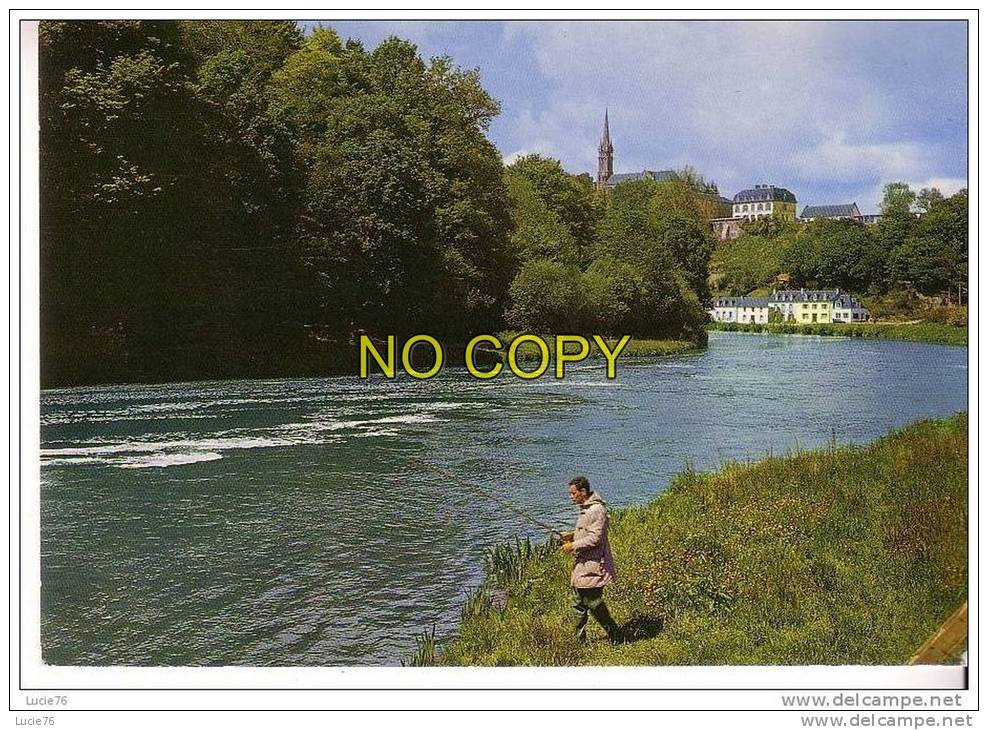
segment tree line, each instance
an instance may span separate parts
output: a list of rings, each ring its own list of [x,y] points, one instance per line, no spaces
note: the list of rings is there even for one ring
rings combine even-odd
[[[392,37],[371,51],[325,27],[304,35],[292,21],[45,21],[40,32],[42,378],[45,385],[111,381],[306,374],[348,371],[358,333],[403,338],[423,331],[452,341],[510,326],[535,331],[701,337],[709,255],[713,246],[704,216],[710,217],[710,186],[689,170],[668,183],[634,182],[606,195],[585,176],[568,176],[556,161],[530,156],[505,166],[486,133],[500,106],[480,84],[478,71],[458,68],[449,58],[421,59],[414,44]]]

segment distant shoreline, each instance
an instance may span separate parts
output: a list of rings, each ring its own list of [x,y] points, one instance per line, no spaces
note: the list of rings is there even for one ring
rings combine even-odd
[[[707,331],[739,332],[784,335],[789,334],[846,337],[857,337],[916,342],[955,346],[968,346],[968,328],[930,322],[910,323],[868,323],[856,324],[834,323],[802,324],[787,323],[749,324],[725,322],[713,322],[707,325]]]
[[[707,331],[781,335],[807,335],[841,337],[859,337],[966,347],[968,343],[968,328],[932,323],[898,324],[818,324],[814,325],[778,324],[742,324],[717,322],[708,324]],[[311,371],[256,374],[246,373],[170,379],[138,379],[121,381],[43,384],[41,391],[46,392],[74,388],[124,386],[242,380],[308,379],[345,377],[357,378],[356,363],[352,369],[329,367],[322,372]],[[700,354],[708,348],[707,342],[672,339],[633,338],[619,356],[619,360],[654,358]],[[519,333],[499,333],[506,345]],[[602,355],[593,347],[588,359],[600,359]],[[527,361],[531,352],[519,351],[519,361]],[[463,367],[461,362],[451,362],[450,367],[455,369]]]

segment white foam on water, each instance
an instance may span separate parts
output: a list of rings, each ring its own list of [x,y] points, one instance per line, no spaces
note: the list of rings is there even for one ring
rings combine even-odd
[[[353,438],[360,438],[380,436],[399,436],[399,431],[395,429],[373,429],[353,434]]]
[[[101,456],[132,453],[154,453],[168,451],[218,451],[275,447],[296,445],[297,441],[259,437],[243,437],[239,438],[219,438],[195,440],[157,441],[139,441],[105,445],[75,447],[48,449],[41,449],[42,458],[52,457],[56,458],[76,456]]]
[[[360,419],[326,419],[284,424],[252,433],[235,429],[218,431],[202,436],[181,432],[122,441],[97,438],[76,445],[42,448],[40,454],[45,465],[66,465],[97,464],[126,469],[164,467],[221,459],[229,451],[338,443],[349,438],[390,437],[399,436],[399,427],[446,422],[433,411],[448,411],[460,408],[478,408],[483,404],[434,402],[425,405],[422,411]],[[149,420],[162,417],[155,404],[143,417]],[[232,405],[234,399],[227,399],[226,403]]]
[[[107,463],[105,459],[94,457],[68,457],[64,458],[45,458],[45,466],[73,466],[83,464],[102,464]]]
[[[80,423],[109,423],[127,421],[197,420],[225,418],[227,414],[223,413],[214,413],[210,414],[200,413],[173,412],[173,413],[125,415],[87,414],[51,414],[43,416],[41,420],[42,425],[62,425]]]
[[[366,424],[386,423],[399,424],[411,424],[440,422],[440,420],[430,413],[426,412],[417,413],[402,415],[385,417],[363,421],[361,425]]]
[[[276,428],[278,432],[317,431],[338,431],[348,429],[360,429],[366,427],[371,427],[381,424],[403,424],[408,425],[445,422],[445,419],[440,419],[427,412],[416,413],[367,419],[349,420],[327,419],[285,424]]]
[[[111,461],[113,466],[126,469],[159,468],[203,462],[219,460],[223,458],[221,454],[213,452],[194,452],[190,453],[162,453],[139,457],[127,457]]]

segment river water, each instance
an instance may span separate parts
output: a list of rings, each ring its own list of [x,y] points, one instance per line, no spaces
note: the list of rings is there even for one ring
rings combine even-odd
[[[416,635],[435,624],[439,636],[452,632],[465,594],[480,581],[483,550],[518,535],[538,535],[506,509],[413,464],[419,457],[484,484],[544,520],[566,527],[574,519],[565,488],[570,476],[583,472],[611,505],[640,504],[662,490],[683,467],[712,468],[723,462],[837,442],[865,442],[920,417],[948,415],[966,408],[967,348],[873,340],[711,333],[709,350],[699,355],[619,362],[617,380],[606,380],[603,360],[574,365],[565,380],[520,381],[508,375],[482,382],[450,369],[429,381],[342,378],[106,386],[42,392],[42,645],[48,663],[96,665],[314,665],[396,664],[412,652]]]

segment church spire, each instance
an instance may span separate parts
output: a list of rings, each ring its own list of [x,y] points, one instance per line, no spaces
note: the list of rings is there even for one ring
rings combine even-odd
[[[601,140],[598,149],[598,161],[597,184],[601,186],[613,175],[613,147],[609,133],[609,122],[607,109],[605,107],[605,117]]]

